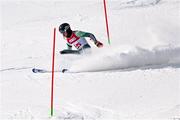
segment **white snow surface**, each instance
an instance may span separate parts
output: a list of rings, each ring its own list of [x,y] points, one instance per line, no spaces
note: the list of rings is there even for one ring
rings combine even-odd
[[[0,0],[0,7],[1,15],[0,22],[1,56],[0,73],[0,100],[0,120],[37,120],[41,119],[46,120],[137,120],[180,120],[180,21],[180,0],[111,0],[107,1],[107,11],[108,15],[111,45],[108,44],[107,39],[103,6],[103,1],[87,0],[89,1],[77,0],[13,0]],[[92,47],[91,54],[83,55],[60,55],[59,51],[66,48],[65,41],[58,31],[58,26],[64,22],[69,22],[73,30],[79,30],[91,32],[101,41],[104,43],[104,47],[100,49],[96,47],[89,39],[88,41]],[[51,83],[51,73],[37,74],[31,72],[33,67],[41,68],[51,70],[52,56],[53,32],[54,26],[56,29],[55,71],[63,68],[67,68],[73,73],[64,73],[56,72],[54,84],[54,114],[52,118],[50,115]]]

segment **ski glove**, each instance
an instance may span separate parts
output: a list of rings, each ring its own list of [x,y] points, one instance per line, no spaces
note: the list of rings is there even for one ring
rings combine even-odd
[[[95,45],[99,48],[103,47],[103,43],[102,43],[98,41],[97,42],[96,40]]]

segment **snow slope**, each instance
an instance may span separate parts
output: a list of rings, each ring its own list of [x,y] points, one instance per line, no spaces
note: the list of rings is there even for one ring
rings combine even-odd
[[[62,0],[43,1],[41,0],[36,1],[32,0],[27,1],[19,0],[0,0],[1,14],[1,24],[0,28],[1,32],[1,56],[0,73],[1,77],[0,82],[1,93],[0,112],[0,118],[3,120],[7,119],[14,120],[34,119],[59,120],[69,119],[72,120],[76,119],[81,120],[98,120],[103,119],[114,120],[157,119],[180,120],[180,29],[180,0],[117,0],[107,1],[107,5],[111,40],[111,45],[108,46],[105,28],[105,24],[102,1]],[[104,43],[104,48],[98,49],[89,41],[92,47],[92,53],[89,55],[76,56],[78,55],[60,55],[58,51],[65,48],[65,41],[61,35],[57,32],[55,66],[56,70],[66,68],[79,73],[55,73],[54,117],[50,117],[50,105],[51,73],[39,74],[35,74],[31,72],[32,67],[37,67],[47,69],[51,69],[52,42],[53,34],[53,28],[58,26],[65,21],[71,24],[72,29],[87,31],[94,33],[98,39]]]

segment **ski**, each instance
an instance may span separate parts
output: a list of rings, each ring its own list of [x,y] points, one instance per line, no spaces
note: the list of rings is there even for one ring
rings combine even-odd
[[[34,73],[51,73],[52,71],[51,70],[41,69],[37,68],[33,68],[32,71]],[[64,69],[60,70],[53,71],[56,72],[62,72],[63,73],[68,72],[68,69]]]

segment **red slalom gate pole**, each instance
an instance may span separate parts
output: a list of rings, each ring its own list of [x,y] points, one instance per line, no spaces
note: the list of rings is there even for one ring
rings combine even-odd
[[[109,45],[111,43],[110,38],[109,32],[108,21],[107,15],[106,4],[106,0],[103,0],[104,6],[105,19],[106,23],[106,27],[107,33],[108,41]]]
[[[53,46],[52,59],[52,77],[51,90],[51,118],[53,115],[53,111],[54,113],[53,108],[54,110],[53,105],[54,91],[54,70],[55,56],[55,47],[56,33],[56,28],[54,28],[53,41]]]

